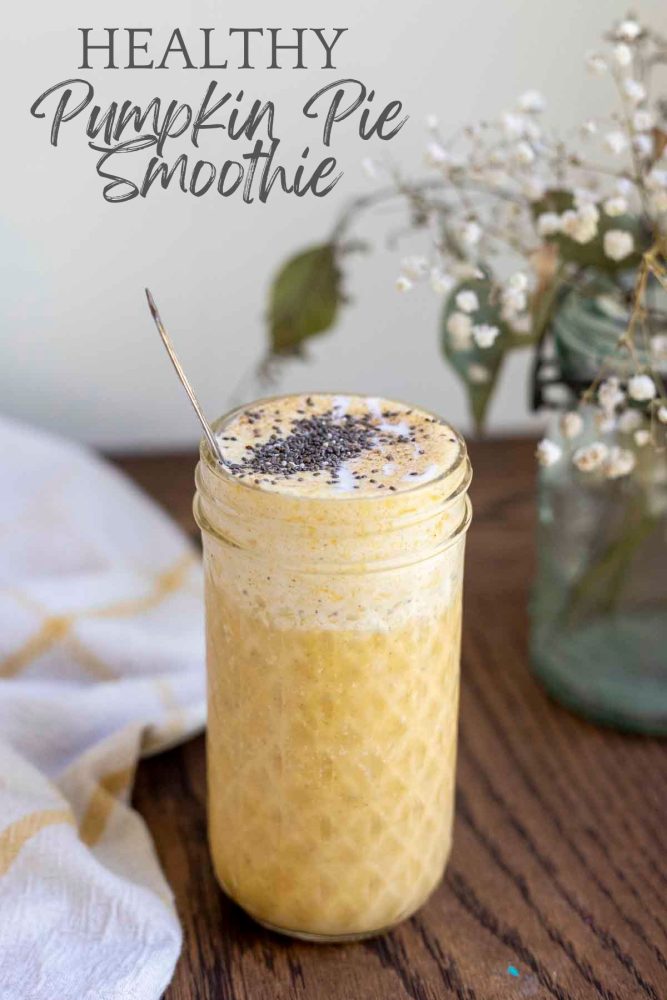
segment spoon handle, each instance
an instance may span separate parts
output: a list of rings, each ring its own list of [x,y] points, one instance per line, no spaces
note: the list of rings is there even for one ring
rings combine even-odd
[[[200,422],[208,442],[219,463],[223,462],[220,448],[211,427],[206,419],[192,387],[176,354],[166,329],[163,324],[155,302],[149,289],[147,287],[145,291],[150,311],[153,319],[169,356],[180,380],[190,400]]]

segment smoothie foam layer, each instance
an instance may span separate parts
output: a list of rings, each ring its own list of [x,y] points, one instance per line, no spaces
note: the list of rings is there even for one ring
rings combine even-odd
[[[436,479],[452,466],[461,448],[460,439],[446,423],[425,411],[384,399],[353,395],[313,394],[270,399],[236,411],[218,430],[217,435],[226,469],[240,479],[266,490],[313,497],[377,495],[383,491],[402,492]]]

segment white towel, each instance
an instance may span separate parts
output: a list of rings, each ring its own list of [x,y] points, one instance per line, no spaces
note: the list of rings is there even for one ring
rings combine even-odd
[[[129,804],[137,758],[178,742],[202,727],[205,715],[202,579],[199,561],[183,535],[157,507],[109,465],[82,448],[3,419],[0,430],[0,1000],[158,1000],[170,980],[181,945],[181,931],[170,892],[143,821]]]

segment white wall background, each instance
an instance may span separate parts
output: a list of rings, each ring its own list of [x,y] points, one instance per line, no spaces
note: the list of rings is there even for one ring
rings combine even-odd
[[[235,386],[264,351],[263,309],[268,278],[282,257],[325,234],[345,199],[371,185],[359,167],[361,156],[388,147],[399,162],[421,169],[425,115],[436,111],[446,132],[465,122],[498,114],[529,86],[539,88],[548,99],[550,120],[561,129],[603,109],[611,97],[606,80],[588,80],[582,54],[596,45],[601,32],[626,11],[626,0],[409,0],[337,0],[332,2],[252,0],[229,6],[213,0],[60,0],[29,0],[4,12],[0,50],[3,113],[0,322],[0,411],[115,450],[186,446],[198,439],[198,428],[152,327],[143,298],[144,284],[151,287],[207,411],[213,416],[227,408]],[[360,143],[352,126],[339,129],[333,150],[346,174],[334,192],[323,200],[276,195],[264,206],[211,195],[198,200],[169,190],[119,206],[106,205],[80,123],[64,126],[58,149],[48,145],[48,125],[29,116],[30,103],[47,87],[80,71],[79,26],[153,26],[157,41],[178,25],[190,39],[200,26],[229,26],[344,26],[350,29],[335,51],[339,74],[361,77],[382,99],[401,98],[412,119],[392,143]],[[438,356],[437,301],[429,291],[399,297],[393,288],[398,256],[383,249],[370,258],[357,258],[348,288],[353,301],[335,332],[314,342],[308,366],[293,362],[283,371],[278,389],[343,388],[408,398],[437,409],[465,429],[467,421],[463,391]],[[320,71],[171,71],[96,71],[88,74],[100,105],[130,97],[140,103],[156,95],[198,102],[210,78],[217,77],[222,90],[239,88],[276,102],[282,161],[294,162],[315,131],[300,115],[306,97],[337,76]],[[526,408],[526,359],[516,356],[507,367],[491,413],[493,431],[526,429],[531,424]],[[667,32],[665,0],[638,0],[638,15]],[[362,226],[365,235],[379,235],[387,228],[387,218]],[[228,143],[219,146],[221,160],[243,151]]]

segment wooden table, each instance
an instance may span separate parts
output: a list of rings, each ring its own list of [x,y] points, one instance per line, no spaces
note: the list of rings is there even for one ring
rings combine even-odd
[[[478,444],[471,449],[475,473],[472,495],[475,511],[467,557],[459,779],[454,849],[443,884],[420,913],[388,936],[362,943],[334,946],[308,945],[269,934],[250,921],[216,887],[206,846],[204,743],[202,737],[140,765],[135,800],[153,835],[166,875],[173,887],[185,933],[185,946],[166,1000],[441,1000],[521,1000],[528,997],[562,1000],[663,1000],[667,995],[667,756],[664,743],[598,729],[551,702],[528,672],[526,602],[533,566],[534,442],[517,440]],[[119,462],[191,532],[192,456],[129,459]]]

